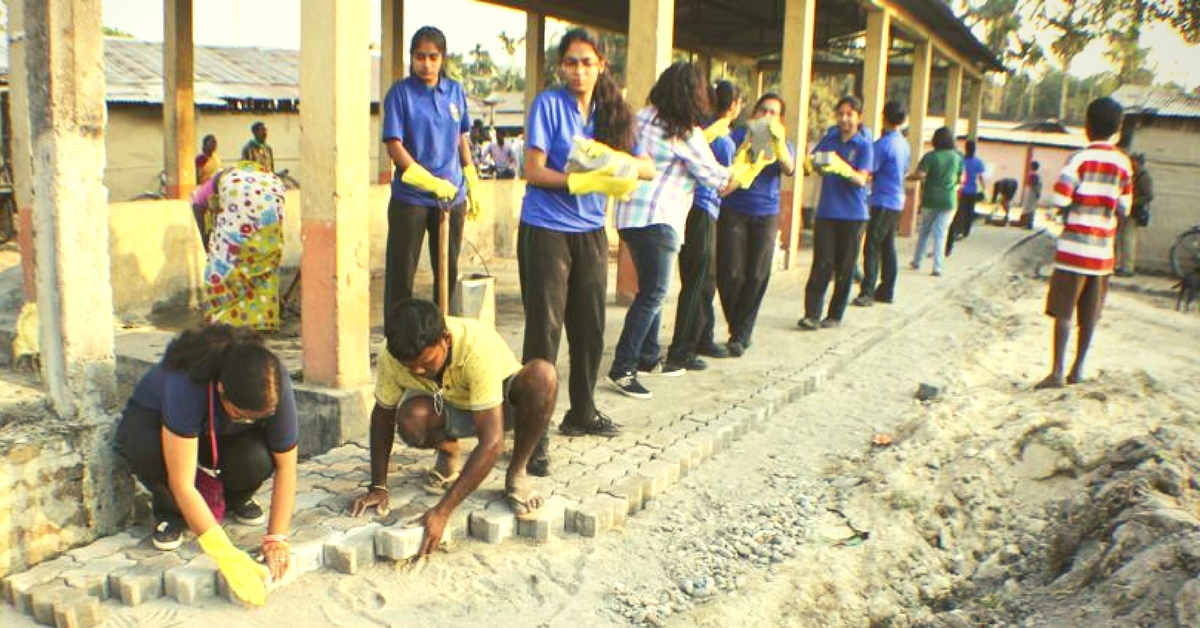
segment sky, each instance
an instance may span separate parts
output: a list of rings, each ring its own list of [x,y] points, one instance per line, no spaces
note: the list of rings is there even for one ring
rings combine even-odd
[[[300,0],[201,0],[195,3],[194,37],[197,44],[265,47],[298,49],[300,36]],[[490,52],[494,62],[504,68],[510,61],[498,37],[503,30],[511,37],[524,36],[525,18],[522,12],[472,0],[409,1],[405,4],[403,40],[407,42],[415,30],[424,25],[435,25],[446,33],[449,51],[466,54],[478,43]],[[1187,45],[1170,27],[1155,24],[1143,36],[1142,46],[1151,48],[1149,60],[1160,82],[1175,81],[1192,90],[1200,84],[1200,47]],[[103,0],[103,24],[129,32],[139,39],[161,41],[163,30],[162,3],[154,0]],[[1104,57],[1102,43],[1096,42],[1074,61],[1071,74],[1084,77],[1110,69],[1111,65]],[[380,42],[380,0],[371,0],[371,41]],[[562,32],[563,26],[548,19],[547,40]],[[520,46],[514,62],[518,69],[523,68],[524,49]]]

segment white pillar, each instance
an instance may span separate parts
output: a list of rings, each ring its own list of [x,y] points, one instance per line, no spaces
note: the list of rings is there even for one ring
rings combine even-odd
[[[947,87],[944,125],[950,129],[955,137],[957,137],[957,127],[960,116],[963,81],[963,66],[952,61],[947,71]]]
[[[629,0],[628,51],[626,69],[627,100],[635,111],[643,107],[652,88],[660,73],[670,65],[673,51],[674,0]]]
[[[986,86],[985,79],[981,77],[971,82],[972,88],[970,94],[968,120],[968,135],[971,140],[978,140],[979,126],[983,110],[983,93]]]

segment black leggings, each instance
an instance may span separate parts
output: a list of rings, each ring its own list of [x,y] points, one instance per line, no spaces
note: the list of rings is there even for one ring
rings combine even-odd
[[[183,519],[175,500],[169,489],[162,447],[162,416],[157,412],[130,405],[125,408],[117,432],[117,448],[130,466],[135,476],[152,494],[152,509],[156,522],[167,521],[183,524]],[[239,434],[217,437],[220,478],[224,486],[226,503],[232,507],[245,503],[274,472],[275,466],[262,429],[253,429]],[[199,464],[211,466],[211,449],[208,434],[198,437]]]

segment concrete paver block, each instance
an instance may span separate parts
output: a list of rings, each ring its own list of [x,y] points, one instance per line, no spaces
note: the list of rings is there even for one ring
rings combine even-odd
[[[54,580],[64,571],[78,567],[78,563],[72,558],[64,556],[53,560],[44,562],[24,572],[9,575],[3,579],[3,590],[5,599],[19,611],[26,614],[30,614],[29,599],[29,591],[34,587]]]
[[[131,546],[138,544],[146,535],[149,531],[135,528],[116,535],[101,538],[88,545],[70,550],[65,554],[82,563],[90,562],[119,553]]]
[[[371,563],[374,559],[375,551],[374,540],[376,532],[383,526],[377,523],[371,523],[348,530],[341,537],[327,541],[324,546],[324,564],[338,572],[354,575],[361,567]]]
[[[104,622],[105,618],[104,610],[99,599],[91,596],[84,596],[60,600],[53,608],[53,622],[56,628],[91,628]]]
[[[576,506],[568,507],[565,512],[566,529],[570,532],[574,532],[586,537],[595,537],[609,530],[612,525],[612,507],[609,501],[594,496],[585,500]]]
[[[612,460],[615,454],[612,449],[604,446],[596,446],[578,455],[573,462],[582,465],[590,470]]]
[[[516,519],[516,532],[518,536],[531,539],[540,543],[544,543],[556,536],[560,536],[565,530],[565,515],[567,506],[575,504],[564,498],[555,496],[548,498],[536,518],[529,520]]]
[[[605,494],[621,500],[625,503],[627,515],[641,510],[644,506],[648,491],[649,478],[638,475],[633,475],[614,482],[611,486],[604,490]]]
[[[87,597],[86,593],[80,590],[70,588],[60,578],[50,582],[34,586],[29,592],[29,602],[30,614],[37,623],[48,625],[53,625],[54,621],[53,612],[53,606],[61,600],[68,600],[74,597]]]
[[[506,512],[488,509],[471,511],[469,518],[469,530],[470,536],[487,543],[498,544],[514,534],[516,526],[516,520],[510,509]]]
[[[216,562],[210,556],[199,556],[185,565],[169,569],[164,576],[164,586],[165,594],[183,605],[191,606],[197,604],[201,599],[214,596],[217,590],[217,583],[218,571]]]
[[[419,550],[424,534],[424,528],[419,526],[409,527],[396,526],[380,528],[375,534],[375,555],[384,558],[394,561],[406,560],[416,555]]]
[[[649,479],[649,488],[646,498],[651,499],[665,492],[670,485],[678,482],[679,474],[679,463],[665,460],[653,460],[646,462],[639,466],[636,474]]]
[[[325,543],[340,537],[343,533],[330,531],[318,525],[296,530],[290,539],[290,551],[299,575],[319,570],[324,566],[324,549]]]
[[[85,562],[77,568],[62,572],[61,576],[68,586],[87,591],[89,594],[105,600],[110,596],[109,575],[115,571],[132,566],[136,563],[119,553],[102,556]]]
[[[109,587],[112,595],[121,599],[122,603],[128,606],[137,606],[146,601],[161,598],[164,593],[164,572],[184,564],[183,560],[172,554],[162,554],[159,556],[142,561],[134,566],[111,573]]]
[[[676,442],[677,437],[664,431],[657,431],[642,436],[638,439],[637,444],[659,450],[663,450]]]
[[[605,494],[597,495],[598,503],[603,504],[607,503],[612,519],[612,527],[620,527],[624,525],[629,511],[627,501],[624,499]]]

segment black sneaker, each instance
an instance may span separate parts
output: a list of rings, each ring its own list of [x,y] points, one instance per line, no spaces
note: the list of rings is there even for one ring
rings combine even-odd
[[[811,331],[819,329],[821,326],[820,322],[815,319],[807,317],[802,317],[797,323],[798,328],[802,330]]]
[[[841,325],[842,321],[839,319],[835,319],[830,317],[826,317],[820,324],[822,328],[835,328]]]
[[[582,436],[591,435],[611,438],[620,434],[620,425],[615,423],[608,417],[597,411],[594,417],[589,421],[582,423],[578,423],[572,419],[572,414],[569,410],[559,427],[560,433],[569,436]]]
[[[667,362],[664,366],[665,369],[671,369],[676,368],[691,371],[702,371],[708,368],[707,362],[695,356],[679,361],[672,360]]]
[[[727,348],[717,344],[712,343],[697,350],[697,355],[719,359],[729,358],[729,352]]]
[[[671,377],[682,375],[685,369],[678,365],[674,365],[665,361],[665,359],[660,357],[652,363],[640,363],[637,370],[637,374],[650,375],[658,375]]]
[[[547,451],[548,439],[544,436],[537,444],[533,453],[529,461],[526,466],[526,472],[531,475],[539,477],[546,477],[550,476],[550,458]]]
[[[258,525],[266,522],[266,516],[262,508],[253,498],[240,505],[231,509],[231,513],[237,522],[246,525]]]
[[[873,306],[874,300],[871,296],[863,294],[855,298],[852,302],[853,306],[864,307],[868,307]]]
[[[627,396],[639,399],[648,399],[652,398],[652,393],[638,382],[636,372],[631,372],[624,374],[609,374],[607,378],[608,382],[618,391]]]
[[[151,539],[153,544],[157,549],[165,551],[177,549],[182,543],[182,536],[183,526],[179,523],[165,520],[158,523],[152,533]]]
[[[739,341],[730,339],[731,340],[727,342],[726,347],[729,355],[736,358],[741,357],[745,351],[745,346]]]

